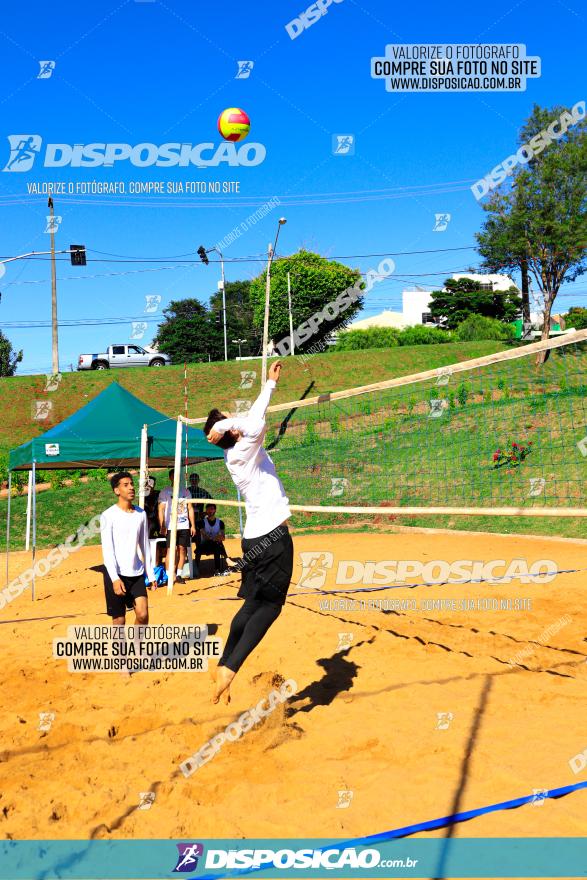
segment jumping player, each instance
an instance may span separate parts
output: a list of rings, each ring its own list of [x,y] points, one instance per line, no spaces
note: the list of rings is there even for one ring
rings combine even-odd
[[[263,446],[266,431],[265,414],[273,391],[279,379],[282,364],[275,362],[270,366],[268,381],[246,416],[231,417],[217,409],[211,410],[204,428],[208,440],[224,449],[225,461],[230,474],[245,501],[246,521],[242,542],[243,559],[242,580],[238,595],[245,600],[232,622],[225,648],[216,672],[216,686],[213,702],[217,703],[223,693],[225,702],[230,700],[229,689],[234,676],[280,614],[290,585],[293,567],[293,545],[287,524],[291,512],[283,486],[277,475],[273,462]]]
[[[151,560],[147,514],[134,504],[135,490],[132,476],[127,472],[121,472],[113,475],[110,482],[118,501],[101,514],[101,539],[104,565],[106,569],[104,580],[107,610],[114,626],[124,626],[127,609],[134,609],[137,625],[148,624],[148,603],[145,579],[145,572],[152,586],[156,588],[156,580]]]

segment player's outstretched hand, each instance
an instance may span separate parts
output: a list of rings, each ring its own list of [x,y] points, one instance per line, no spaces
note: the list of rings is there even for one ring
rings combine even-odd
[[[282,365],[280,361],[275,361],[269,366],[268,375],[268,379],[273,380],[277,383],[279,380]]]

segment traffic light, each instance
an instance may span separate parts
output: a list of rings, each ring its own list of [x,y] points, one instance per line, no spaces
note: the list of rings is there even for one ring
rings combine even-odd
[[[70,250],[71,266],[86,266],[86,250],[85,246],[81,245],[75,245],[70,245]]]
[[[221,313],[216,311],[215,316],[215,322],[216,326],[220,327],[222,324],[222,320]]]
[[[203,246],[200,246],[197,251],[198,255],[199,255],[202,262],[207,265],[209,261],[206,250]]]

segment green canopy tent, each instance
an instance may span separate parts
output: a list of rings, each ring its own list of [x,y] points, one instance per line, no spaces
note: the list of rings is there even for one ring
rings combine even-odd
[[[6,576],[8,584],[8,559],[9,555],[11,480],[13,471],[32,471],[32,492],[28,500],[32,522],[33,573],[36,544],[36,498],[35,475],[36,469],[59,469],[141,467],[139,505],[143,504],[147,463],[153,467],[174,466],[177,440],[181,437],[182,460],[188,464],[209,460],[223,458],[223,451],[209,443],[200,429],[189,427],[177,420],[171,419],[142,401],[114,381],[109,386],[75,413],[43,434],[10,451],[6,541],[7,551]],[[34,573],[32,583],[34,599]]]

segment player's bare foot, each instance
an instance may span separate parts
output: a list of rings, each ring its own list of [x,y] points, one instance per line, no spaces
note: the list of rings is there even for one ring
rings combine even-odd
[[[231,670],[224,666],[219,666],[216,670],[216,686],[213,697],[213,703],[217,704],[222,696],[224,704],[228,704],[230,701],[230,686],[236,674]]]

